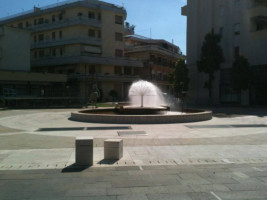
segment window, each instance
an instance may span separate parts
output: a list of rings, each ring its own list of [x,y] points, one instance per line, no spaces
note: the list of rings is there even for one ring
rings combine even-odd
[[[153,61],[155,60],[155,55],[151,54],[150,56],[150,60]]]
[[[116,32],[115,35],[115,40],[118,41],[123,41],[123,34],[121,33]]]
[[[240,35],[240,23],[238,23],[234,25],[234,34],[236,35]]]
[[[30,26],[30,23],[27,21],[26,20],[25,26],[28,27]]]
[[[39,18],[38,20],[38,24],[43,24],[44,23],[44,19],[43,18]]]
[[[67,74],[74,74],[75,70],[73,69],[68,69]]]
[[[35,34],[34,39],[35,44],[37,41],[37,36]]]
[[[95,13],[90,11],[89,10],[88,17],[88,18],[93,19],[95,19]]]
[[[56,48],[53,48],[52,51],[52,56],[56,56]]]
[[[56,32],[52,32],[52,40],[55,40],[56,38]]]
[[[63,19],[63,14],[61,12],[58,16],[58,19],[61,20]]]
[[[44,41],[44,34],[40,34],[38,37],[39,42]]]
[[[39,58],[43,58],[44,56],[44,51],[42,50],[40,51],[39,52]]]
[[[95,74],[96,72],[96,67],[94,65],[90,65],[89,68],[89,74]]]
[[[115,15],[115,24],[123,24],[123,17],[121,16]]]
[[[23,23],[19,23],[18,26],[18,28],[23,28]]]
[[[60,30],[59,33],[59,38],[62,39],[63,35],[63,31]]]
[[[34,19],[34,25],[37,25],[37,19]]]
[[[101,30],[98,30],[98,38],[101,38],[102,37]]]
[[[234,49],[234,56],[237,58],[239,56],[240,52],[240,47],[238,46],[237,45]]]
[[[257,23],[256,26],[256,31],[259,31],[264,29],[264,25],[261,23]]]
[[[34,51],[34,57],[36,60],[38,56],[38,52],[36,51]]]
[[[55,15],[52,15],[52,22],[55,22],[56,20],[56,19]]]
[[[64,49],[62,48],[60,48],[60,56],[62,56],[64,52]]]
[[[89,29],[88,33],[89,37],[95,37],[95,30],[93,29]]]
[[[119,49],[116,49],[115,52],[115,56],[118,57],[122,57],[123,55],[123,50]]]
[[[124,70],[124,74],[127,75],[131,75],[131,70],[132,72],[131,67],[125,67]]]
[[[139,75],[139,69],[138,68],[134,68],[134,75]]]
[[[115,66],[114,73],[118,75],[121,75],[122,74],[122,70],[120,66]]]
[[[102,19],[101,13],[98,13],[98,20],[101,21]]]

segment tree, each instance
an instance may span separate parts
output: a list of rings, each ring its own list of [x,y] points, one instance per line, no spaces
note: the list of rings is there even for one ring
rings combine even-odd
[[[214,33],[213,29],[212,32],[207,34],[203,43],[201,50],[200,59],[197,63],[197,65],[199,72],[202,72],[208,74],[208,79],[203,86],[209,90],[209,95],[210,103],[211,103],[213,83],[214,77],[214,72],[215,72],[220,69],[220,65],[224,60],[223,52],[222,49],[219,44],[221,39],[220,35]]]
[[[189,80],[188,75],[188,71],[187,66],[184,59],[181,59],[176,62],[174,71],[171,75],[171,79],[170,80],[172,84],[172,86],[174,90],[174,94],[175,96],[180,98],[184,98],[184,93],[182,92],[188,91]]]
[[[246,90],[249,89],[250,81],[250,76],[251,74],[250,69],[250,65],[248,61],[245,57],[241,56],[238,56],[233,63],[232,72],[232,78],[233,88],[238,91]]]

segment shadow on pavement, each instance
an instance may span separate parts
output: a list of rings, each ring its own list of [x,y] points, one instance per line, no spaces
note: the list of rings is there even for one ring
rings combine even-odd
[[[70,173],[81,172],[93,166],[87,165],[82,166],[80,165],[76,165],[75,163],[71,165],[64,168],[64,170],[63,168],[61,172],[64,173]]]
[[[114,164],[119,160],[110,160],[103,159],[97,163],[101,165],[102,164],[108,165],[112,165]]]

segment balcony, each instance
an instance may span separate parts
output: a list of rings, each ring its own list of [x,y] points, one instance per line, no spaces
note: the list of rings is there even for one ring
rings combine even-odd
[[[101,46],[102,44],[102,43],[101,39],[96,38],[84,37],[75,37],[77,38],[72,38],[63,40],[47,41],[36,43],[32,44],[31,47],[32,49],[37,48],[41,48],[52,47],[65,45],[76,44],[86,44],[90,45]]]
[[[250,33],[251,39],[256,40],[258,40],[265,39],[267,35],[267,29],[263,29],[265,30],[257,31],[253,31]]]
[[[82,55],[78,56],[72,56],[52,57],[47,57],[42,59],[34,60],[30,64],[34,67],[56,66],[64,65],[77,64],[82,64],[109,65],[120,66],[139,67],[143,67],[143,65],[142,61],[130,59],[114,57],[105,57],[90,55],[84,56],[86,55]]]
[[[267,4],[266,2],[260,3],[258,2],[260,1],[255,1],[254,3],[249,10],[249,15],[252,19],[253,18],[260,20],[265,20],[263,21],[267,22]]]
[[[54,29],[67,27],[77,25],[84,25],[99,28],[101,28],[101,21],[99,20],[94,19],[90,19],[86,17],[82,17],[78,16],[73,18],[64,19],[60,21],[46,23],[32,26],[30,28],[33,32],[37,32],[49,30],[53,30]]]
[[[186,4],[185,6],[181,7],[181,13],[183,16],[187,16],[187,8],[188,8]]]
[[[155,51],[163,54],[167,56],[179,59],[181,56],[180,54],[176,53],[164,48],[157,45],[142,45],[138,46],[126,46],[125,48],[125,52],[128,53],[142,52],[147,51]]]
[[[97,73],[93,75],[91,74],[73,74],[68,76],[69,79],[84,80],[90,80],[93,76],[93,78],[98,80],[101,81],[108,81],[125,82],[132,82],[136,80],[140,79],[140,76],[136,75],[130,75],[120,74],[122,75],[115,74],[111,74]]]

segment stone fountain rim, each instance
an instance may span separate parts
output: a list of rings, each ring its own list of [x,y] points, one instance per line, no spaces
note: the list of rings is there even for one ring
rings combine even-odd
[[[87,109],[82,109],[84,110],[76,111],[71,113],[71,120],[76,121],[92,123],[101,123],[124,124],[156,124],[179,123],[186,123],[193,122],[204,121],[212,119],[212,111],[203,110],[197,109],[186,109],[189,111],[196,111],[193,113],[186,113],[182,115],[159,115],[161,114],[153,115],[118,115],[106,114],[86,113],[82,113],[89,110]],[[97,110],[109,111],[114,110],[114,108],[101,108]]]

